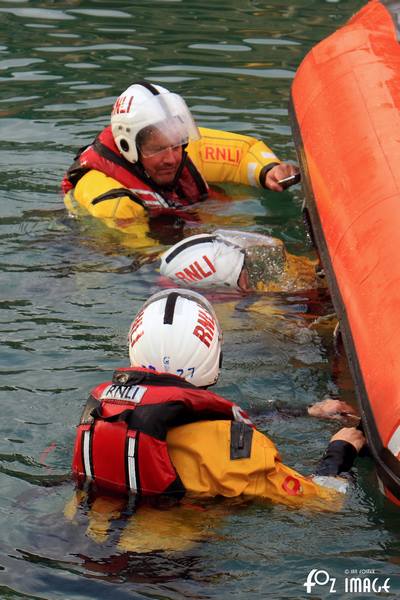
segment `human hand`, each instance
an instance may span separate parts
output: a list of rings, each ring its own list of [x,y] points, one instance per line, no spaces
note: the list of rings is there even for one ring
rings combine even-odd
[[[359,453],[363,447],[366,443],[365,435],[358,429],[354,427],[346,427],[341,429],[331,437],[330,442],[337,441],[344,441],[352,444],[357,451]]]
[[[264,182],[264,187],[265,187],[271,190],[280,192],[297,182],[295,181],[291,182],[279,183],[279,181],[298,174],[300,170],[295,165],[288,163],[283,162],[275,166],[267,172]]]
[[[314,404],[307,409],[310,416],[318,418],[339,419],[346,418],[359,419],[358,415],[353,407],[344,401],[339,400],[337,399],[327,398]]]

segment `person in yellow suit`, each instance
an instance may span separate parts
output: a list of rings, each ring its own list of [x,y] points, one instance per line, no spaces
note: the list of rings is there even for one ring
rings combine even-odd
[[[124,548],[138,549],[144,536],[146,549],[151,536],[154,548],[186,545],[196,538],[197,520],[193,521],[193,531],[186,515],[182,541],[173,536],[170,519],[179,519],[190,510],[190,498],[209,498],[217,496],[258,498],[294,506],[307,505],[322,509],[337,509],[347,485],[346,475],[365,442],[362,432],[353,427],[343,428],[333,436],[313,477],[305,477],[282,463],[278,450],[272,441],[255,429],[245,412],[236,405],[207,389],[218,380],[221,362],[222,332],[211,304],[197,292],[176,289],[159,292],[148,299],[131,325],[128,341],[131,367],[115,371],[112,381],[101,384],[92,391],[78,427],[72,470],[82,489],[95,488],[98,492],[128,494],[136,493],[136,498],[161,496],[183,501],[183,512],[179,510],[179,504],[160,521],[159,514],[152,519],[148,506],[144,508],[145,520],[140,504],[120,542]],[[124,503],[100,495],[91,506],[89,531],[93,538],[104,539],[107,534],[110,519],[121,511]],[[67,514],[73,515],[77,500],[68,507]]]
[[[100,219],[109,227],[123,231],[145,241],[149,231],[148,216],[173,213],[178,214],[185,207],[204,200],[213,195],[208,183],[235,182],[280,191],[299,180],[298,169],[294,165],[280,161],[271,149],[262,142],[250,136],[197,127],[183,98],[161,86],[141,81],[130,86],[118,97],[112,109],[110,125],[103,130],[90,145],[80,150],[62,182],[65,204],[70,213],[76,214],[83,210]]]

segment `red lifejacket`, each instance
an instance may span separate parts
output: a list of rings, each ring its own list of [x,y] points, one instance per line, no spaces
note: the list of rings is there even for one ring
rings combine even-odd
[[[112,380],[97,386],[91,393],[84,410],[77,431],[72,466],[72,471],[81,486],[87,479],[99,488],[121,493],[166,494],[183,495],[186,491],[169,457],[166,436],[170,428],[202,420],[232,420],[249,422],[247,415],[235,404],[209,391],[200,389],[177,376],[136,368],[115,370]]]
[[[114,141],[110,125],[98,135],[93,144],[85,148],[75,157],[75,161],[65,175],[61,185],[63,193],[70,191],[87,171],[95,169],[115,179],[128,189],[138,199],[139,203],[149,209],[166,208],[177,208],[193,204],[207,198],[209,190],[206,182],[186,153],[185,152],[174,187],[161,188],[147,176],[139,163],[133,164],[126,160],[119,151]]]

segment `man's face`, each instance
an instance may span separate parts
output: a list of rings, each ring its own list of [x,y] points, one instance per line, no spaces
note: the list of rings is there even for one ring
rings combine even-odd
[[[155,183],[161,186],[166,186],[172,184],[182,160],[183,149],[181,145],[171,146],[171,141],[159,131],[155,130],[142,143],[140,147],[140,160],[145,170]]]
[[[240,274],[237,284],[240,289],[244,291],[250,291],[251,289],[248,272],[246,267],[243,267]]]

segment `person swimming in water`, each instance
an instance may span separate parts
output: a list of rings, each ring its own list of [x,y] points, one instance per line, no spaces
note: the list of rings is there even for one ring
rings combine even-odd
[[[280,161],[271,149],[260,140],[246,135],[204,128],[198,128],[183,98],[161,86],[144,81],[129,86],[117,99],[112,110],[110,122],[91,144],[81,149],[65,175],[61,184],[65,205],[71,215],[87,213],[102,220],[107,226],[139,239],[145,244],[155,218],[163,215],[178,218],[184,208],[214,196],[212,184],[238,183],[280,192],[300,180],[299,170],[295,165]]]
[[[222,332],[212,305],[197,292],[183,289],[169,289],[154,294],[145,302],[133,321],[128,336],[130,367],[116,369],[111,380],[98,385],[92,390],[77,429],[72,468],[77,484],[77,492],[65,508],[65,516],[72,521],[82,503],[89,518],[87,534],[96,541],[105,541],[114,521],[124,516],[124,526],[118,545],[119,550],[140,552],[156,549],[181,550],[210,534],[209,527],[204,528],[204,519],[195,519],[198,513],[192,499],[219,496],[253,498],[295,506],[304,504],[319,510],[339,510],[348,484],[348,474],[364,442],[363,434],[354,427],[341,428],[332,438],[312,477],[305,477],[282,463],[279,453],[273,442],[253,425],[248,414],[237,405],[208,389],[218,381],[222,360]],[[320,403],[313,415],[321,417],[336,417],[340,406],[329,401]],[[220,521],[221,511],[209,506],[207,523]],[[156,510],[167,502],[168,510]],[[133,497],[131,513],[127,507]]]
[[[242,494],[289,502],[310,497],[327,497],[326,489],[282,464],[274,444],[253,426],[247,414],[237,405],[212,392],[208,388],[217,382],[220,370],[222,351],[222,331],[212,306],[204,297],[194,291],[174,289],[156,293],[147,300],[132,323],[129,335],[130,367],[116,370],[112,380],[100,385],[92,391],[78,428],[73,461],[73,470],[78,480],[91,479],[98,486],[126,493],[184,495],[186,491],[210,496],[225,495],[230,497]],[[363,434],[354,428],[345,428],[335,435],[315,474],[333,477],[330,483],[342,485],[341,472],[349,470],[364,442]],[[289,477],[297,492],[285,488],[284,481]]]
[[[230,230],[217,230],[210,234],[193,235],[182,240],[160,255],[160,273],[170,279],[173,283],[192,288],[233,288],[244,292],[255,291],[263,292],[284,291],[295,291],[319,287],[323,284],[316,276],[317,261],[291,254],[287,251],[281,239],[256,233]]]

